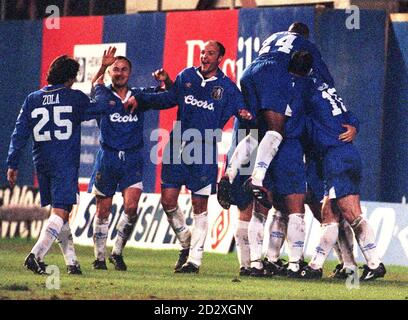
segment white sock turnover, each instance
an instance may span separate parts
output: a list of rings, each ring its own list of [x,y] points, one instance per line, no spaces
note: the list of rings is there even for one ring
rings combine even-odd
[[[51,247],[53,243],[58,236],[64,223],[62,218],[55,214],[51,214],[51,215],[43,227],[39,237],[36,243],[31,251],[39,261],[43,261],[45,256]]]

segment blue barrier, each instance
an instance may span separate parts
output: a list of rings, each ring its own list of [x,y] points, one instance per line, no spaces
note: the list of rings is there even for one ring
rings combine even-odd
[[[394,22],[390,26],[388,53],[387,54],[387,64],[386,91],[384,106],[383,161],[383,169],[381,183],[382,190],[381,199],[388,202],[400,202],[403,197],[407,198],[408,194],[408,136],[407,132],[408,124],[408,39],[408,22]]]
[[[39,89],[40,79],[42,31],[42,23],[39,21],[34,22],[28,21],[19,22],[15,21],[0,23],[0,81],[1,85],[0,94],[1,107],[0,134],[1,139],[0,148],[0,185],[7,184],[6,174],[6,161],[10,138],[14,128],[15,122],[25,98],[31,92]],[[22,185],[26,184],[33,185],[33,175],[34,171],[32,162],[31,149],[32,144],[28,143],[22,155],[20,162],[18,183]]]

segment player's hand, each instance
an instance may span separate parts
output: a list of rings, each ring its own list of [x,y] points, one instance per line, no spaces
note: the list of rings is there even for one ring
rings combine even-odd
[[[7,179],[11,188],[13,188],[15,185],[17,180],[18,174],[18,170],[16,169],[9,168],[7,172]]]
[[[240,109],[238,112],[239,117],[244,120],[248,120],[249,121],[253,119],[253,118],[252,114],[248,111],[244,109]]]
[[[357,130],[354,126],[346,124],[342,124],[342,128],[343,126],[346,130],[345,132],[339,135],[339,140],[343,141],[344,142],[352,142],[357,134]]]
[[[115,54],[117,49],[115,48],[117,47],[109,47],[108,50],[104,50],[104,51],[101,64],[105,67],[108,67],[113,64],[116,60]]]
[[[153,72],[152,75],[157,81],[165,81],[170,78],[169,77],[168,73],[162,68]]]
[[[138,106],[138,103],[135,97],[133,96],[131,96],[124,105],[125,109],[131,113],[133,113],[137,110]]]

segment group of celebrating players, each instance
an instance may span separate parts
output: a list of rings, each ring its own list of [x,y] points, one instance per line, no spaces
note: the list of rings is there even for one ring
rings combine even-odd
[[[143,189],[143,134],[144,112],[151,109],[160,110],[178,106],[177,119],[181,129],[181,136],[172,132],[164,152],[169,158],[162,164],[161,204],[182,248],[175,266],[175,273],[199,273],[208,227],[208,197],[215,192],[222,207],[226,209],[236,204],[240,212],[235,236],[241,276],[262,276],[283,275],[293,278],[321,278],[324,261],[334,246],[340,261],[335,271],[335,277],[345,278],[358,272],[353,253],[354,236],[367,261],[361,279],[370,280],[384,276],[386,271],[377,253],[374,232],[361,214],[359,187],[361,176],[361,159],[352,142],[358,130],[358,121],[345,107],[334,87],[334,82],[316,47],[308,39],[309,31],[306,25],[295,21],[287,31],[273,34],[264,41],[258,57],[246,68],[240,81],[241,90],[218,68],[226,51],[220,42],[211,40],[206,42],[200,56],[200,66],[183,69],[173,82],[163,68],[152,73],[156,79],[164,82],[164,86],[155,88],[129,88],[128,82],[132,69],[131,60],[122,56],[115,56],[116,49],[111,47],[103,53],[100,68],[93,78],[93,100],[80,91],[71,89],[79,69],[78,63],[66,55],[58,57],[52,62],[47,75],[48,86],[27,96],[16,122],[9,149],[7,178],[12,187],[16,183],[20,154],[29,137],[34,137],[33,158],[38,179],[42,206],[51,205],[51,214],[33,248],[23,263],[30,270],[41,275],[46,272],[45,256],[56,239],[60,243],[69,274],[81,274],[68,221],[70,212],[77,199],[81,122],[96,118],[100,131],[100,145],[89,187],[96,198],[96,212],[93,222],[93,234],[95,254],[94,269],[106,270],[106,244],[113,196],[117,190],[122,191],[124,210],[117,225],[117,239],[108,258],[117,270],[128,270],[121,253],[137,222],[137,205]],[[207,130],[221,130],[232,116],[236,117],[234,128],[236,139],[240,129],[248,133],[238,144],[231,147],[227,168],[217,187],[217,162],[216,139],[205,134]],[[309,264],[304,263],[303,252],[305,236],[305,202],[309,205],[321,225],[320,242]],[[194,223],[191,231],[177,202],[182,185],[191,191]],[[273,205],[275,210],[269,232],[270,240],[266,258],[261,257],[266,216]],[[206,145],[212,145],[210,154],[204,154],[195,162],[184,161],[196,146],[207,151]],[[286,238],[289,251],[289,262],[284,264],[279,253]],[[105,87],[103,78],[107,69],[112,83]],[[187,134],[190,129],[198,130],[201,136]]]

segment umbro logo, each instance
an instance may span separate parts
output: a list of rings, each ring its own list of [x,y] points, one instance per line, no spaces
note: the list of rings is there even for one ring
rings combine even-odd
[[[374,273],[372,273],[371,271],[369,272],[368,273],[365,277],[365,278],[363,279],[368,280],[374,277],[375,276]]]

